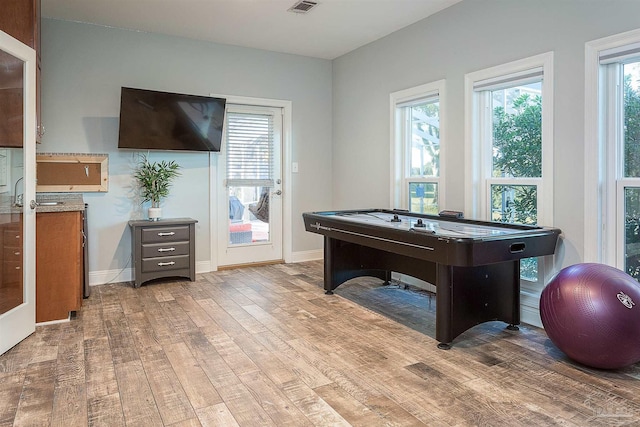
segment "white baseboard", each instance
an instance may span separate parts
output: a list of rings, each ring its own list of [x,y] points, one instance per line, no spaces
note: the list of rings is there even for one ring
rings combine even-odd
[[[48,321],[36,323],[36,326],[43,326],[57,324],[62,323],[66,323],[70,322],[70,317],[66,317],[68,318],[58,320]]]
[[[90,286],[95,286],[110,283],[128,282],[133,281],[133,268],[126,268],[119,270],[112,270],[94,271],[89,273],[89,282]],[[323,249],[318,250],[298,252],[292,254],[291,263],[317,260],[323,258]],[[195,266],[196,270],[196,273],[205,273],[216,270],[212,268],[212,263],[209,261],[197,261]]]
[[[109,283],[113,283],[128,282],[133,281],[133,268],[124,268],[126,269],[114,270],[105,270],[101,271],[89,272],[89,286],[95,286]]]
[[[133,281],[133,268],[126,268],[121,270],[107,270],[92,272],[89,273],[89,286],[95,286],[110,283],[128,282]],[[211,271],[210,266],[210,262],[206,261],[196,262],[196,273],[205,273]]]
[[[539,327],[543,327],[542,322],[540,316],[539,307],[540,295],[535,294],[527,292],[521,292],[520,298],[521,300],[521,322],[524,323]]]
[[[316,249],[318,250],[302,251],[295,252],[291,254],[291,259],[286,262],[295,263],[300,262],[313,261],[323,259],[324,253],[324,249]]]
[[[215,270],[211,268],[211,262],[209,261],[196,261],[195,265],[196,273],[207,273],[211,271],[215,271]]]

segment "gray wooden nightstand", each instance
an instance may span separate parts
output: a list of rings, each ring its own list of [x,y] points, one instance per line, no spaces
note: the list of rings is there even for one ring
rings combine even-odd
[[[128,222],[132,232],[132,250],[134,266],[134,284],[136,288],[145,282],[153,279],[169,277],[188,277],[191,281],[195,281],[195,225],[198,221],[190,218],[177,218],[173,219],[161,219],[157,221],[141,220],[133,220]]]

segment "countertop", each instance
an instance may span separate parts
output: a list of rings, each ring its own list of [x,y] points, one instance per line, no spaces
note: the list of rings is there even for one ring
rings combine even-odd
[[[37,213],[55,212],[78,211],[85,211],[85,206],[82,194],[70,194],[40,193],[36,193],[36,202],[40,203],[36,208]],[[43,204],[48,202],[58,202],[54,205],[45,205]]]
[[[40,203],[36,208],[36,213],[60,212],[73,211],[82,211],[85,209],[83,197],[81,194],[67,194],[45,193],[36,193],[36,202]],[[18,214],[22,213],[23,209],[22,207],[17,207],[12,204],[13,201],[5,197],[5,198],[0,199],[0,214]],[[47,203],[58,202],[54,205],[44,205]]]

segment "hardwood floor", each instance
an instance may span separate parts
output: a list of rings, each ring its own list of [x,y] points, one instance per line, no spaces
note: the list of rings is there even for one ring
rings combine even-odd
[[[57,426],[346,426],[509,426],[528,425],[597,426],[640,425],[640,370],[637,365],[618,371],[599,371],[580,367],[567,360],[538,328],[523,326],[519,332],[507,331],[502,323],[494,322],[475,327],[455,340],[452,350],[438,350],[434,336],[434,299],[427,293],[382,286],[374,279],[357,279],[338,288],[335,296],[322,294],[322,264],[318,262],[236,269],[198,275],[197,281],[157,282],[135,289],[128,283],[97,286],[72,322],[38,327],[36,333],[0,357],[0,426],[52,425]]]

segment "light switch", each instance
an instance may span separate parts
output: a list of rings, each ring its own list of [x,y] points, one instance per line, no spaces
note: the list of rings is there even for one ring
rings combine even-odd
[[[298,173],[299,167],[298,168],[298,163],[296,162],[292,162],[292,173]]]

